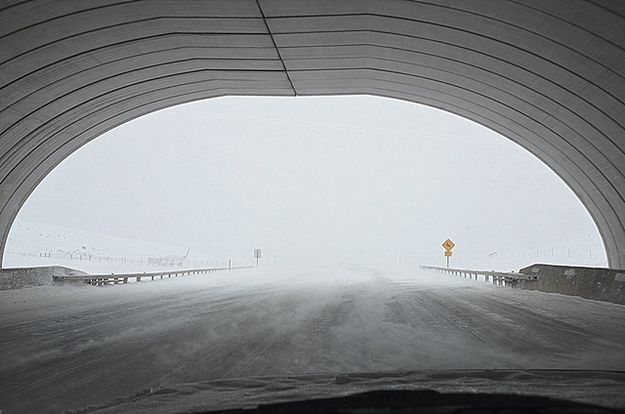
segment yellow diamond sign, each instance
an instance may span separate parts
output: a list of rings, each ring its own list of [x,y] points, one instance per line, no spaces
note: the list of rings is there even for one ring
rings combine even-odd
[[[443,248],[447,251],[451,251],[455,246],[455,244],[449,239],[447,239],[442,245]]]

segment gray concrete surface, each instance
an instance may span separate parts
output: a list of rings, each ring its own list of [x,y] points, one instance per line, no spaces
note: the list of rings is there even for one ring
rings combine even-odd
[[[570,186],[591,214],[603,238],[611,268],[625,268],[625,2],[609,0],[594,1],[578,0],[427,1],[377,0],[223,0],[195,1],[191,0],[124,2],[113,0],[85,0],[69,2],[46,0],[22,1],[7,0],[0,4],[0,247],[2,251],[11,224],[24,200],[49,171],[76,149],[106,131],[140,115],[183,102],[226,95],[299,95],[372,94],[427,104],[474,120],[508,137],[540,158]]]
[[[10,268],[0,269],[0,290],[19,289],[29,287],[51,285],[53,284],[53,276],[68,275],[84,275],[87,273],[61,266],[43,266],[41,267],[19,268]]]
[[[538,280],[519,280],[516,286],[522,289],[535,290],[546,292],[556,293],[621,304],[625,304],[625,270],[595,268],[587,267],[535,264],[519,270],[523,273],[538,276]]]
[[[344,268],[277,272],[252,269],[206,277],[169,279],[142,284],[102,287],[39,288],[0,292],[0,408],[4,413],[25,412],[57,412],[66,409],[100,404],[147,389],[209,380],[324,373],[375,372],[402,370],[515,369],[567,369],[624,370],[625,307],[565,296],[498,287],[481,282],[435,273],[407,269],[391,271],[352,266]]]

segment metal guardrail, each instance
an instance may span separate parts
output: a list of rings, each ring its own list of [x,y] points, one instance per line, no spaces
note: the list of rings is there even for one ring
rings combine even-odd
[[[471,279],[474,277],[477,281],[479,276],[483,276],[485,282],[489,282],[491,278],[493,284],[499,286],[515,286],[519,280],[538,280],[538,275],[529,275],[521,273],[511,272],[489,271],[451,268],[421,265],[421,268],[428,270],[433,270],[460,276]]]
[[[251,268],[254,266],[233,266],[231,267],[203,268],[199,269],[186,269],[180,270],[136,273],[114,274],[84,275],[63,275],[53,276],[53,280],[59,282],[80,282],[92,285],[102,286],[112,284],[127,284],[129,279],[134,279],[138,282],[145,278],[149,278],[154,281],[156,277],[162,279],[167,276],[167,278],[207,273],[219,271]]]

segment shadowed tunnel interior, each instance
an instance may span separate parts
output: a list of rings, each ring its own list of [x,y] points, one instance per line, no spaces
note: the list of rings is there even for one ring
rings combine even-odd
[[[541,159],[567,183],[590,212],[603,238],[610,267],[625,268],[625,3],[618,1],[542,0],[488,1],[324,0],[312,2],[301,0],[122,1],[104,0],[61,1],[6,1],[0,3],[0,230],[3,252],[10,227],[22,204],[47,173],[79,147],[112,128],[144,114],[176,104],[225,95],[321,95],[370,94],[426,104],[471,119],[511,139]]]

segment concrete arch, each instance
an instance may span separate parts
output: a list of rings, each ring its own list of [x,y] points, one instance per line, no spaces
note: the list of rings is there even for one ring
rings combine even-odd
[[[77,148],[109,129],[154,110],[194,100],[227,95],[281,95],[371,94],[426,104],[469,118],[506,136],[539,157],[567,183],[590,212],[602,236],[611,267],[625,268],[625,3],[615,0],[500,0],[338,0],[170,0],[87,0],[75,1],[31,0],[6,0],[0,3],[0,236],[2,252],[11,225],[23,202],[47,173]]]

